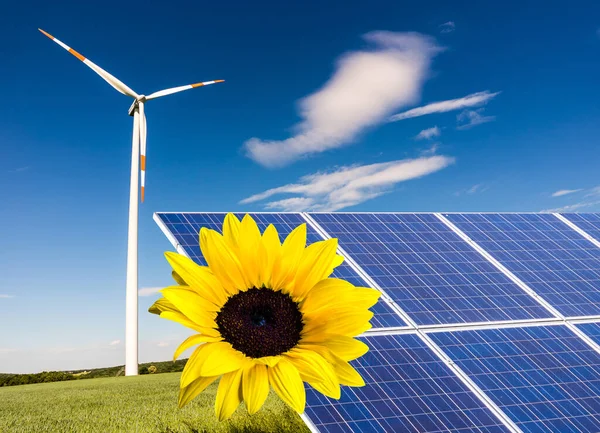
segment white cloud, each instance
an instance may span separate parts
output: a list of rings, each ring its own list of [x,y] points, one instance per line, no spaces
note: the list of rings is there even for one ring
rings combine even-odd
[[[389,192],[394,185],[401,182],[421,177],[438,171],[454,163],[454,158],[443,156],[433,156],[414,159],[408,159],[368,165],[358,165],[341,167],[331,172],[320,172],[302,177],[298,183],[286,185],[268,190],[245,199],[239,202],[243,204],[261,201],[279,194],[295,194],[300,196],[269,202],[264,206],[268,209],[279,209],[285,211],[302,211],[306,210],[323,211],[333,211],[355,205]]]
[[[457,115],[457,121],[459,124],[456,128],[460,130],[469,129],[477,125],[489,122],[494,121],[496,117],[494,116],[485,116],[482,114],[485,108],[481,108],[477,110],[466,110]]]
[[[440,145],[439,141],[435,143],[433,143],[430,147],[423,150],[420,153],[421,156],[431,156],[436,154],[439,149]]]
[[[165,288],[166,287],[149,287],[147,288],[142,288],[138,290],[138,295],[142,297],[149,296],[151,296],[157,293],[161,290]]]
[[[558,213],[567,212],[573,212],[582,209],[596,206],[600,206],[600,201],[584,201],[570,205],[564,206],[559,208],[547,209],[541,212],[554,212]]]
[[[0,298],[14,298],[14,295],[2,294],[0,294]]]
[[[119,340],[115,340],[111,342],[108,344],[111,346],[119,345],[122,342]]]
[[[418,101],[423,83],[428,76],[431,59],[442,50],[432,38],[416,33],[397,33],[378,31],[364,35],[365,40],[375,46],[372,50],[348,52],[337,61],[337,70],[321,89],[299,101],[300,116],[304,119],[295,128],[295,135],[289,139],[272,141],[253,138],[245,142],[244,146],[248,156],[259,164],[269,167],[281,167],[301,158],[349,144],[362,132],[383,122],[394,111]]]
[[[430,139],[438,137],[441,135],[441,129],[436,126],[420,131],[418,135],[414,138],[417,140]]]
[[[500,92],[491,93],[486,90],[486,91],[474,93],[461,98],[431,103],[424,106],[415,108],[402,113],[397,114],[389,118],[390,122],[398,121],[410,118],[437,113],[442,113],[472,107],[483,105],[500,93]]]
[[[15,169],[10,170],[7,172],[12,173],[16,173],[25,171],[31,168],[29,167],[31,166],[25,166],[23,167],[19,167]]]
[[[600,186],[598,186],[588,190],[587,195],[586,193],[585,197],[598,196],[600,195]]]
[[[560,190],[555,192],[550,196],[554,197],[558,197],[582,191],[582,189],[566,190],[566,189],[564,190]]]
[[[476,184],[467,190],[467,194],[474,194],[477,192],[482,190],[482,184]]]
[[[449,21],[445,23],[444,23],[439,26],[440,30],[440,33],[444,34],[446,33],[450,33],[454,31],[456,26],[455,27],[455,23],[453,21]]]
[[[476,184],[472,186],[469,188],[458,191],[453,194],[456,196],[460,196],[465,194],[470,195],[476,194],[478,193],[482,193],[488,190],[490,188],[481,182],[480,184]]]
[[[560,190],[552,194],[552,197],[558,197],[577,192],[581,191],[585,191],[587,193],[584,196],[585,200],[572,204],[557,208],[543,210],[542,212],[574,212],[579,210],[588,208],[593,207],[597,207],[600,211],[600,200],[592,199],[600,196],[600,186],[595,186],[597,187],[590,188],[586,190],[585,189],[567,190]]]

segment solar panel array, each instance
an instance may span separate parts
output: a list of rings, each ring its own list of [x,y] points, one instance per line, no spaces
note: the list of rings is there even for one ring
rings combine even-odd
[[[600,249],[588,240],[551,214],[448,214],[448,219],[561,313],[566,316],[600,315]]]
[[[344,249],[410,316],[418,325],[542,318],[550,317],[549,312],[497,269],[436,217],[430,214],[316,214],[311,217],[327,232],[338,239]]]
[[[311,430],[324,432],[361,431],[451,432],[600,432],[600,247],[553,214],[522,214],[258,213],[252,214],[262,230],[274,223],[282,238],[298,225],[307,221],[308,243],[331,237],[339,238],[340,251],[348,260],[334,274],[359,286],[372,286],[384,292],[372,321],[374,329],[361,338],[371,349],[364,357],[352,362],[367,382],[364,388],[343,387],[341,400],[326,398],[307,386],[307,406],[304,419]],[[205,264],[197,244],[200,226],[220,231],[225,213],[161,213],[154,216],[167,236],[197,263]],[[563,214],[564,218],[595,239],[600,241],[600,214]]]
[[[430,334],[432,338],[517,424],[523,431],[586,432],[597,432],[600,428],[600,353],[595,351],[564,325],[521,328],[495,329]]]
[[[585,231],[588,235],[592,236],[595,240],[600,241],[600,214],[590,214],[592,213],[584,214],[571,213],[561,215],[581,229]]]
[[[367,354],[355,362],[355,366],[366,382],[366,387],[344,388],[340,400],[332,400],[310,389],[307,393],[307,414],[321,431],[333,433],[353,431],[362,432],[379,431],[412,432],[484,432],[488,433],[509,431],[491,412],[424,343],[421,339],[414,335],[386,335],[361,338],[371,348]]]

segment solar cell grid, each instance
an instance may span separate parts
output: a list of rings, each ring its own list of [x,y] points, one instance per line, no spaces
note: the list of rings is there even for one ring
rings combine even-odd
[[[600,323],[587,323],[589,324],[584,324],[576,325],[577,327],[593,340],[596,344],[600,345]]]
[[[561,313],[566,316],[600,315],[600,249],[551,214],[446,214],[446,218],[477,243]]]
[[[419,325],[543,318],[551,317],[550,313],[515,284],[432,214],[309,214],[331,236],[339,238],[340,245],[392,298]]]
[[[600,432],[600,355],[564,325],[552,326],[435,333],[429,335],[524,432]]]
[[[329,399],[307,387],[307,403],[306,414],[321,432],[419,432],[498,433],[509,431],[416,335],[394,335],[362,338],[370,347],[370,351],[363,357],[352,363],[365,380],[366,386],[361,388],[343,387],[341,400]]]
[[[596,240],[600,241],[600,213],[585,213],[581,214],[573,213],[568,214],[560,214],[564,217],[579,227]]]
[[[202,265],[206,265],[199,246],[198,234],[202,226],[221,232],[225,213],[160,213],[158,215],[191,259]],[[277,229],[282,242],[289,233],[297,226],[306,222],[300,214],[264,214],[251,214],[262,233],[269,224],[273,224]],[[374,328],[407,326],[402,319],[381,299],[372,309],[374,316],[371,322]],[[346,262],[334,270],[332,277],[344,279],[357,286],[364,287],[366,283]],[[311,226],[307,224],[307,244],[324,240]],[[239,218],[243,218],[243,214],[238,214]]]

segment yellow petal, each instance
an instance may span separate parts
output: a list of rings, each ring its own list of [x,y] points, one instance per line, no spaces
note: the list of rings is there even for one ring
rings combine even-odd
[[[332,264],[333,266],[333,268],[335,268],[341,265],[344,261],[345,260],[343,256],[340,255],[336,255],[334,259]]]
[[[204,358],[203,352],[212,345],[217,343],[206,343],[208,344],[203,344],[196,348],[189,358],[185,365],[182,373],[180,377],[180,387],[182,388],[186,387],[199,377],[200,377],[199,371],[199,367]]]
[[[260,364],[266,365],[270,367],[274,367],[279,361],[281,358],[281,356],[265,356],[267,357],[255,358],[253,360],[254,362]]]
[[[302,339],[302,343],[310,343],[322,345],[326,347],[340,358],[346,361],[350,361],[359,358],[369,351],[369,347],[361,341],[348,336],[327,334],[322,334],[317,336],[310,336]]]
[[[336,238],[324,241],[317,242],[306,248],[297,271],[294,285],[293,294],[297,299],[304,299],[311,290],[318,282],[327,278],[333,270],[332,264],[336,256],[338,242]]]
[[[315,314],[305,314],[303,318],[305,325],[302,331],[302,337],[310,338],[310,334],[317,334],[321,333],[345,335],[351,337],[361,334],[371,328],[370,319],[374,316],[371,311],[362,309],[338,307],[339,308],[323,309]]]
[[[268,369],[269,381],[274,390],[284,402],[294,409],[298,413],[304,413],[306,399],[305,390],[302,380],[298,371],[290,361],[283,357],[276,366]]]
[[[261,243],[259,267],[260,269],[260,281],[267,287],[272,287],[271,278],[275,262],[279,259],[281,252],[281,245],[278,233],[275,227],[271,223],[262,235]]]
[[[262,407],[269,393],[269,383],[267,371],[267,367],[261,364],[257,364],[243,369],[242,386],[243,397],[249,414],[254,414]]]
[[[322,308],[328,308],[333,305],[341,304],[361,308],[367,309],[374,305],[382,294],[377,290],[368,288],[356,287],[346,281],[333,278],[329,278],[318,282],[301,304],[301,308],[303,312],[312,312],[317,311]]]
[[[223,225],[223,236],[228,245],[234,250],[237,251],[239,243],[240,222],[236,216],[232,213],[228,213],[225,218]]]
[[[315,382],[320,384],[321,389],[325,390],[324,394],[335,398],[339,398],[341,392],[338,380],[332,365],[328,362],[320,355],[313,351],[298,348],[294,348],[287,352],[286,357],[296,367],[300,374],[302,380],[311,383]]]
[[[181,277],[176,271],[172,271],[172,277],[179,285],[186,286],[188,285]]]
[[[161,290],[161,293],[179,310],[189,319],[195,323],[203,327],[216,327],[215,321],[217,312],[220,308],[203,298],[194,291],[176,287],[172,287]]]
[[[164,311],[159,314],[161,318],[173,321],[196,331],[207,335],[216,336],[220,335],[217,330],[213,330],[210,328],[205,328],[200,326],[189,319],[186,316],[179,312],[171,311]]]
[[[312,344],[299,344],[297,348],[312,351],[320,354],[328,362],[332,365],[339,381],[340,385],[355,386],[364,386],[364,381],[358,372],[348,363],[333,353],[327,348],[323,346]]]
[[[251,216],[247,214],[242,220],[239,230],[239,242],[238,257],[243,269],[246,280],[250,287],[260,287],[260,272],[258,258],[261,242],[261,233],[256,223]]]
[[[178,403],[179,408],[183,407],[192,400],[203,391],[212,383],[219,377],[217,375],[212,377],[200,377],[195,380],[187,386],[180,389]]]
[[[222,236],[213,230],[207,229],[203,227],[200,232],[200,245],[202,253],[208,264],[210,269],[221,283],[226,291],[230,294],[234,294],[240,291],[248,289],[248,284],[244,277],[244,273],[241,265],[236,255],[228,246]]]
[[[170,301],[163,297],[154,302],[154,304],[147,310],[151,313],[159,315],[163,312],[168,311],[174,312],[181,313]]]
[[[199,374],[202,376],[209,376],[225,374],[242,367],[247,361],[246,356],[233,348],[230,343],[224,342],[210,343],[211,347],[204,352],[203,356],[204,358],[202,362],[199,366]]]
[[[226,302],[227,294],[222,285],[209,268],[200,266],[187,257],[172,252],[168,252],[164,255],[174,271],[184,283],[197,292],[201,296],[217,305],[222,305]]]
[[[205,343],[200,346],[192,353],[185,366],[180,379],[181,386],[184,387],[188,385],[199,376],[207,377],[212,376],[218,376],[235,370],[245,366],[246,362],[245,357],[231,347],[230,343],[222,342],[217,342],[213,343]]]
[[[174,361],[186,350],[196,345],[205,343],[210,342],[217,342],[223,339],[220,337],[212,337],[205,335],[200,334],[196,334],[189,337],[185,340],[180,345],[176,350],[173,357]]]
[[[336,388],[332,388],[326,384],[318,382],[307,381],[314,389],[328,397],[338,399],[341,397],[341,388],[338,382],[338,386]]]
[[[242,397],[241,386],[242,374],[242,370],[238,370],[224,375],[221,379],[218,387],[215,405],[216,414],[219,420],[222,421],[230,418],[240,404]]]
[[[334,369],[338,377],[340,384],[348,386],[359,387],[364,386],[365,382],[358,372],[347,362],[334,355],[333,356],[335,359]]]
[[[306,244],[306,224],[301,224],[290,233],[285,240],[281,248],[281,253],[273,268],[272,279],[272,288],[276,290],[287,288],[294,278]]]

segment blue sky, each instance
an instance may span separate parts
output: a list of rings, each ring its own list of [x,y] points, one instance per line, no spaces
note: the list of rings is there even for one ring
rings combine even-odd
[[[148,141],[146,202],[140,207],[140,289],[170,285],[170,273],[162,252],[173,249],[151,218],[154,211],[351,210],[360,211],[538,211],[554,209],[600,212],[600,181],[598,174],[600,123],[600,3],[589,1],[575,7],[565,2],[482,2],[370,2],[305,2],[300,3],[262,2],[205,5],[196,2],[98,3],[12,2],[0,16],[0,150],[0,309],[0,373],[99,367],[124,363],[125,264],[132,120],[126,115],[131,101],[107,85],[96,74],[37,31],[40,26],[141,93],[205,80],[226,79],[225,83],[176,94],[147,103]],[[184,329],[145,312],[158,295],[140,296],[140,361],[169,359],[179,341],[190,334]]]

